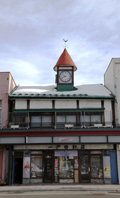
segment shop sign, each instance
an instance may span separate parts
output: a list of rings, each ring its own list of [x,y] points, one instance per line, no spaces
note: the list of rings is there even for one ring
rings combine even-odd
[[[30,157],[24,157],[23,160],[23,178],[29,178],[30,176]]]
[[[78,151],[73,151],[75,150],[71,151],[55,151],[55,156],[78,156]]]
[[[110,167],[105,166],[104,169],[104,178],[111,178],[110,169]]]
[[[59,142],[73,142],[73,138],[71,137],[68,137],[64,138],[59,138]]]

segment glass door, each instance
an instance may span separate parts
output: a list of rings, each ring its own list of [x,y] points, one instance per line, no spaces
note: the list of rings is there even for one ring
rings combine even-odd
[[[80,182],[81,182],[85,183],[90,182],[90,175],[89,160],[89,155],[80,155]]]
[[[44,182],[52,183],[53,181],[53,155],[51,154],[45,154],[44,157]]]

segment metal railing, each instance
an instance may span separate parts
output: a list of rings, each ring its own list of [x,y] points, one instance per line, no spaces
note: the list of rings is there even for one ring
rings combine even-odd
[[[47,122],[49,121],[42,120],[42,114],[40,114],[41,118],[41,120],[39,121],[37,120],[31,121],[31,116],[37,116],[35,115],[32,112],[32,114],[24,112],[20,113],[14,112],[8,114],[8,128],[67,128],[92,128],[109,127],[113,127],[112,125],[112,121],[106,121],[104,122],[96,120],[94,121],[86,121],[86,118],[84,113],[81,117],[81,114],[79,114],[79,118],[78,122],[72,122],[74,121],[68,122],[66,121],[62,122],[58,122],[57,119],[57,115],[55,111],[54,118],[54,122],[52,122],[53,118],[52,120],[53,113],[51,116],[51,121]],[[77,116],[78,114],[75,115],[75,112],[74,115]],[[65,115],[67,115],[66,113]],[[63,113],[62,114],[63,116]],[[45,118],[45,115],[44,116]],[[1,124],[2,126],[2,123]]]

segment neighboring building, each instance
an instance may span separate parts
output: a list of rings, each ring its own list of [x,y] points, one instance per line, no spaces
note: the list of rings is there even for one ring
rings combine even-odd
[[[115,95],[115,108],[114,106],[115,110],[115,126],[119,128],[120,126],[120,58],[112,58],[108,67],[104,75],[104,83],[107,88]],[[119,184],[120,182],[120,147],[118,143],[117,146],[117,164],[118,170]],[[120,142],[120,137],[118,136],[116,136],[116,140],[117,140],[119,144]]]
[[[115,95],[115,124],[117,127],[120,126],[120,58],[113,58],[110,63],[104,75],[104,83],[107,88]]]
[[[119,177],[116,158],[116,153],[120,139],[120,132],[119,128],[115,128],[115,114],[114,110],[115,102],[115,95],[107,88],[103,84],[74,85],[74,72],[78,69],[65,48],[53,69],[57,72],[56,79],[56,84],[49,85],[17,86],[9,95],[9,104],[8,129],[4,129],[4,132],[0,131],[0,143],[9,148],[9,175],[9,184],[17,184],[15,183],[27,184],[52,182],[59,183],[118,183]]]
[[[13,89],[16,85],[10,73],[8,72],[0,72],[0,126],[1,130],[3,128],[7,128],[8,120],[8,96],[9,94]],[[4,146],[0,146],[0,184],[3,183],[5,183],[5,170],[6,154],[6,147]],[[1,144],[1,140],[0,142]]]

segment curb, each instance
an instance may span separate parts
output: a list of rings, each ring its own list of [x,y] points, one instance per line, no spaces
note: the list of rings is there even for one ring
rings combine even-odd
[[[96,192],[100,191],[98,192],[102,191],[100,192],[116,193],[120,193],[120,190],[113,190],[109,189],[111,190],[105,189],[34,189],[30,190],[26,189],[27,190],[23,189],[19,190],[20,189],[16,190],[1,190],[0,193],[18,193],[33,192],[50,192],[48,191],[53,192],[58,191],[56,192],[65,191],[69,191],[73,192],[74,191],[79,191],[83,192],[87,191],[85,192],[89,191],[92,192],[92,191]]]

